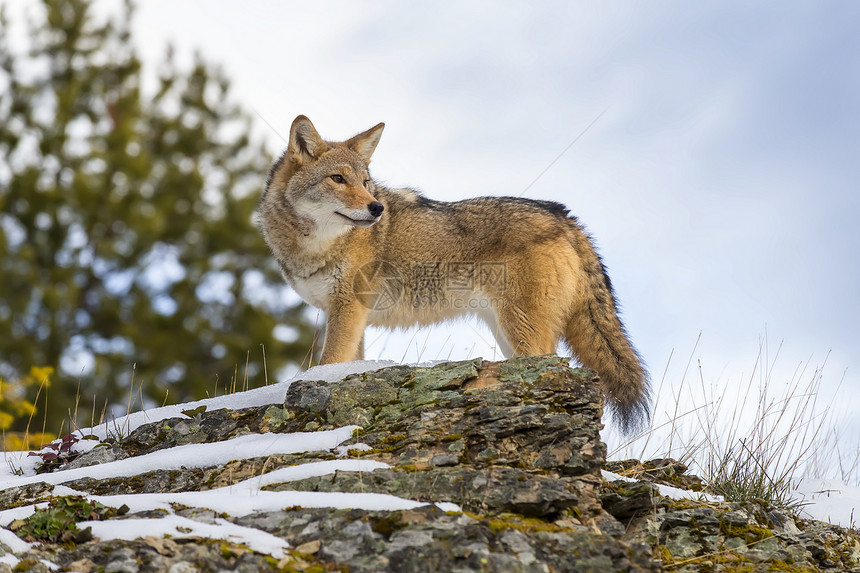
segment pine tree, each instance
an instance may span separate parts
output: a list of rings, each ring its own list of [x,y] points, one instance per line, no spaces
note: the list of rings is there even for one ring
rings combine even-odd
[[[105,403],[125,413],[130,391],[149,405],[171,402],[222,392],[235,376],[240,388],[246,376],[262,385],[264,351],[269,380],[289,363],[301,363],[312,346],[314,327],[305,318],[305,307],[290,299],[252,219],[271,154],[252,139],[250,117],[230,100],[230,85],[223,73],[198,56],[188,71],[175,63],[169,48],[157,75],[157,88],[147,95],[142,88],[142,67],[131,40],[132,5],[128,2],[114,18],[98,18],[88,0],[42,0],[40,15],[30,24],[28,52],[13,49],[5,35],[8,17],[0,12],[0,375],[13,380],[38,365],[57,369],[50,388],[43,388],[38,406],[54,431],[76,410],[78,426],[89,425],[94,397],[97,421]],[[274,337],[277,325],[289,336]]]

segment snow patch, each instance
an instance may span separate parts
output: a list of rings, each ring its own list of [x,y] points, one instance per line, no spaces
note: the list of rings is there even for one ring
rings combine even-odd
[[[848,528],[856,528],[860,519],[860,487],[854,486],[848,486],[835,480],[813,479],[802,479],[796,483],[792,494],[805,504],[801,512],[807,517]]]
[[[660,495],[674,499],[686,499],[698,501],[715,502],[720,502],[724,501],[722,496],[692,491],[656,483],[658,490]],[[605,470],[601,470],[603,478],[608,481],[621,480],[629,482],[634,482],[641,481]]]
[[[121,520],[93,521],[82,522],[77,525],[82,529],[91,526],[94,537],[104,541],[117,539],[128,540],[147,537],[164,537],[179,538],[200,537],[218,539],[246,545],[256,552],[269,555],[277,559],[281,559],[286,556],[285,550],[290,546],[286,541],[264,531],[237,525],[223,519],[218,518],[211,524],[193,520],[177,515],[169,515],[162,518],[150,519],[137,519],[133,518]]]
[[[28,550],[34,545],[31,543],[25,542],[14,533],[6,529],[0,529],[0,544],[1,544],[9,548],[13,553],[20,553]],[[10,563],[14,567],[17,563],[17,559],[14,564],[8,561],[4,561],[0,560],[0,562]]]
[[[142,425],[166,419],[184,416],[182,410],[191,410],[205,405],[209,411],[222,408],[239,409],[274,404],[283,404],[288,389],[291,384],[298,381],[321,381],[330,383],[339,381],[348,376],[377,370],[399,364],[388,360],[366,360],[343,363],[316,366],[286,381],[246,391],[181,404],[160,407],[130,414],[94,427],[80,430],[80,435],[94,435],[102,439],[114,434],[126,435]]]
[[[159,469],[168,470],[209,467],[224,464],[230,461],[273,455],[325,450],[331,450],[350,437],[359,426],[348,426],[332,430],[315,432],[283,434],[271,433],[246,435],[220,442],[183,445],[121,460],[86,467],[43,474],[36,474],[34,469],[28,468],[27,472],[35,475],[0,479],[0,489],[40,482],[57,484],[83,478],[102,479],[133,476]]]

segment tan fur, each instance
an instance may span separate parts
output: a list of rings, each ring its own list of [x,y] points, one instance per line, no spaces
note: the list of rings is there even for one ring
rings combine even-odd
[[[409,189],[387,189],[371,181],[367,168],[384,126],[380,124],[344,142],[324,142],[306,116],[299,116],[292,124],[288,149],[272,168],[258,211],[261,230],[286,279],[305,301],[327,312],[326,337],[321,358],[322,364],[347,361],[363,357],[363,331],[368,324],[395,328],[431,324],[463,314],[477,315],[489,324],[506,356],[555,353],[557,341],[564,339],[580,362],[598,372],[611,409],[626,432],[637,428],[648,419],[649,378],[619,319],[609,278],[588,236],[560,203],[504,197],[488,197],[448,203],[429,200]]]

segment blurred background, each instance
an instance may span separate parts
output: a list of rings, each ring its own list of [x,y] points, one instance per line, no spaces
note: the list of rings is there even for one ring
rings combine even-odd
[[[291,120],[307,114],[324,137],[341,140],[384,120],[386,127],[371,169],[374,177],[389,185],[409,185],[436,199],[453,200],[482,195],[512,195],[566,203],[595,238],[619,297],[627,330],[651,369],[654,385],[677,397],[656,402],[655,417],[689,410],[686,387],[711,398],[727,393],[743,403],[750,386],[814,379],[843,435],[860,431],[860,408],[849,397],[860,388],[858,310],[860,103],[860,4],[841,2],[771,4],[659,2],[312,2],[151,0],[134,8],[117,1],[36,2],[3,0],[0,84],[0,372],[7,429],[22,430],[35,403],[53,433],[135,406],[158,405],[283,379],[307,366],[322,317],[283,286],[251,219],[269,164],[284,147]],[[367,357],[409,362],[499,356],[490,332],[474,319],[393,333],[369,328]]]

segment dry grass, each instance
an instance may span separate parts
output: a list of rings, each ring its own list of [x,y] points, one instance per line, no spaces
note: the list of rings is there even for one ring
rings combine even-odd
[[[826,359],[817,367],[810,367],[811,359],[797,364],[788,377],[780,362],[781,342],[772,357],[766,339],[761,342],[752,372],[743,384],[707,383],[701,362],[693,366],[699,339],[692,351],[678,385],[666,384],[668,365],[658,387],[653,415],[654,425],[647,433],[620,444],[608,453],[611,459],[672,457],[684,463],[707,483],[707,490],[731,500],[757,500],[795,513],[802,505],[792,494],[794,479],[802,477],[833,478],[848,483],[857,482],[860,457],[857,447],[845,448],[833,413],[834,396],[828,400],[821,397]],[[610,431],[607,441],[612,442],[614,437]]]

